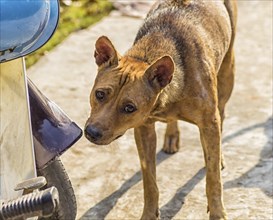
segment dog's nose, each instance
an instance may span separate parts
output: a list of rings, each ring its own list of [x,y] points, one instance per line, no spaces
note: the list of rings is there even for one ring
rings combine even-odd
[[[89,126],[86,126],[85,130],[85,134],[86,138],[90,140],[91,141],[95,141],[99,140],[102,136],[102,132],[97,128],[91,125],[87,125]]]

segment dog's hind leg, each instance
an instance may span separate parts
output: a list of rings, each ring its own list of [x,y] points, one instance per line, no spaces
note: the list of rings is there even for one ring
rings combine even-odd
[[[225,106],[231,95],[233,89],[234,83],[235,68],[235,64],[234,47],[233,49],[234,43],[236,30],[237,18],[237,5],[236,1],[225,0],[225,5],[229,14],[230,18],[232,35],[230,45],[228,50],[224,58],[217,76],[218,86],[217,84],[218,92],[218,108],[220,113],[221,119],[221,132],[223,129],[223,123],[225,116]],[[221,164],[223,169],[225,166],[224,157],[222,153]]]
[[[220,113],[221,119],[221,131],[223,131],[223,124],[225,116],[225,106],[231,95],[234,86],[235,70],[235,60],[233,44],[234,44],[235,33],[233,33],[229,49],[224,58],[217,76],[217,80],[218,100],[218,108]],[[222,170],[225,166],[224,157],[222,153],[221,166],[222,164]],[[234,32],[236,27],[232,27],[232,31]]]
[[[171,154],[176,153],[179,149],[179,132],[178,125],[177,121],[174,121],[167,123],[167,127],[166,129],[164,143],[163,147],[163,151],[169,154]]]
[[[149,220],[158,219],[159,217],[159,213],[158,204],[159,194],[156,181],[156,138],[155,127],[154,123],[152,124],[144,125],[134,129],[135,141],[136,141],[142,172],[143,179],[144,193],[144,208],[143,213],[141,219]]]
[[[234,83],[235,65],[234,66],[235,62],[234,54],[232,46],[226,55],[220,68],[217,79],[218,81],[218,108],[220,113],[221,119],[221,131],[223,131],[223,124],[225,116],[225,106],[231,95],[233,88]],[[222,153],[221,165],[222,163],[222,170],[225,166],[224,157]]]
[[[232,34],[230,43],[229,48],[223,60],[218,73],[217,75],[217,79],[218,101],[218,107],[220,112],[222,124],[223,127],[223,121],[225,116],[224,109],[225,111],[225,106],[231,95],[233,89],[234,83],[235,68],[235,64],[234,47],[233,49],[235,38],[236,25],[237,17],[237,6],[236,1],[231,1],[225,0],[225,3],[231,19],[231,28]]]
[[[220,68],[217,78],[217,83],[218,83],[217,87],[218,93],[218,108],[220,113],[221,119],[221,130],[223,130],[223,123],[225,116],[225,106],[231,95],[233,88],[234,84],[235,66],[235,61],[233,48],[231,48],[227,53],[225,56]]]

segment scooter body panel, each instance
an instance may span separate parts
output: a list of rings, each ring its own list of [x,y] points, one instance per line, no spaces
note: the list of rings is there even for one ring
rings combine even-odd
[[[24,61],[23,58],[0,64],[0,121],[0,199],[8,199],[15,198],[22,195],[22,190],[17,192],[13,190],[17,184],[27,179],[34,178],[36,174],[31,127],[30,121],[27,83],[24,66]]]

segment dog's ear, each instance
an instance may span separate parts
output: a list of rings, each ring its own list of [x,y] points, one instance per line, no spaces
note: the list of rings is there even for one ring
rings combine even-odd
[[[168,55],[160,58],[150,65],[146,71],[145,72],[146,77],[147,77],[149,82],[151,86],[159,90],[163,89],[166,86],[171,82],[173,76],[174,68],[174,64],[173,59],[169,56]]]
[[[118,54],[116,50],[110,40],[105,36],[100,36],[96,42],[95,46],[95,50],[94,55],[96,62],[97,65],[100,66],[103,64],[113,65],[117,65],[118,63]]]

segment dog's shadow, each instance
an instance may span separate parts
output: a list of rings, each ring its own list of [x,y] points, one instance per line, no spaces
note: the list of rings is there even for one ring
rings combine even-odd
[[[242,187],[247,188],[260,188],[268,197],[273,198],[273,192],[272,181],[273,173],[272,169],[273,157],[273,148],[272,144],[273,134],[272,126],[273,122],[273,117],[271,116],[266,122],[254,125],[250,127],[244,129],[229,138],[230,139],[243,134],[252,130],[259,128],[263,128],[264,133],[267,138],[267,141],[263,147],[260,153],[260,157],[259,162],[246,172],[238,178],[227,182],[223,185],[225,189]]]
[[[250,182],[248,173],[253,172],[257,172],[258,168],[264,166],[265,161],[272,160],[272,116],[267,121],[262,123],[256,124],[252,126],[244,128],[231,134],[223,139],[223,143],[249,132],[262,127],[264,128],[264,132],[268,139],[260,154],[260,162],[251,169],[246,173],[239,178],[228,182],[224,184],[224,188],[229,188],[236,187],[240,186],[240,184],[244,187],[250,187],[253,185],[242,184],[247,176],[249,182]],[[121,187],[110,195],[102,200],[94,206],[87,211],[79,220],[104,219],[113,208],[116,204],[119,198],[135,185],[141,181],[141,171],[137,171],[133,176],[123,183]],[[161,219],[171,219],[180,211],[183,206],[185,198],[193,189],[205,176],[205,168],[202,168],[189,180],[181,187],[177,191],[173,197],[165,205],[160,208],[161,215]],[[157,165],[158,165],[167,159],[172,156],[161,151],[157,153]],[[271,181],[272,173],[271,169],[269,171],[263,174],[263,178],[267,181]],[[272,189],[266,188],[261,187],[265,194],[272,197]],[[257,185],[254,187],[260,187]]]

